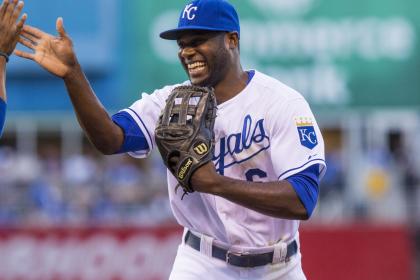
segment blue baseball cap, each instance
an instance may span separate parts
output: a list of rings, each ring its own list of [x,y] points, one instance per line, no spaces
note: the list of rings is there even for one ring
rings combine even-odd
[[[240,34],[239,18],[235,8],[230,3],[225,0],[196,0],[186,5],[182,11],[179,18],[178,27],[175,29],[170,29],[159,34],[161,38],[169,40],[177,40],[181,35],[187,31],[196,30],[219,31],[224,31],[231,32],[236,31]]]

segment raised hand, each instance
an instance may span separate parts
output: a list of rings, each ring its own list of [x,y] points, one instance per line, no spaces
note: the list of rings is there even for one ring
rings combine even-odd
[[[35,61],[41,66],[54,75],[64,78],[70,73],[74,66],[78,65],[77,59],[75,55],[71,38],[67,34],[64,29],[62,18],[58,18],[56,22],[56,28],[59,36],[54,36],[28,25],[24,25],[18,42],[35,52],[31,53],[19,50],[15,50],[15,54],[21,57]]]
[[[18,22],[18,19],[24,5],[23,1],[14,0],[10,2],[9,0],[3,0],[3,1],[0,7],[0,52],[9,55],[13,52],[18,41],[21,30],[27,17],[24,13]]]

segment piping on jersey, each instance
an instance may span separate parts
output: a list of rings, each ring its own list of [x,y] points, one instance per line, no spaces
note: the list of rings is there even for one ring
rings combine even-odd
[[[133,109],[129,108],[127,109],[129,110],[137,116],[137,117],[140,121],[143,127],[148,135],[151,146],[151,149],[153,149],[153,142],[150,134],[142,119],[140,117]]]

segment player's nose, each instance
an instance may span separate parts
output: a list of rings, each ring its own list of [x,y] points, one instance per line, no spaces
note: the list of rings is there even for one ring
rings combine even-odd
[[[185,59],[190,58],[193,56],[194,56],[195,52],[194,48],[188,47],[186,47],[179,50],[179,55],[183,58]]]

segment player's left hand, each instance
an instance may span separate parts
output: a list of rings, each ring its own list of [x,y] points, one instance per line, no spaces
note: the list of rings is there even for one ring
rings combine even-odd
[[[174,88],[168,98],[157,123],[155,130],[155,141],[161,155],[164,163],[178,181],[178,187],[181,186],[184,191],[184,194],[194,192],[194,189],[191,184],[191,176],[196,170],[212,160],[214,145],[214,128],[217,106],[215,94],[212,88],[183,85]]]
[[[12,53],[15,48],[19,38],[19,35],[27,17],[24,13],[21,18],[18,20],[20,14],[24,6],[24,2],[16,0],[11,1],[7,0],[3,0],[3,1],[0,7],[0,51],[8,55],[12,54]]]

